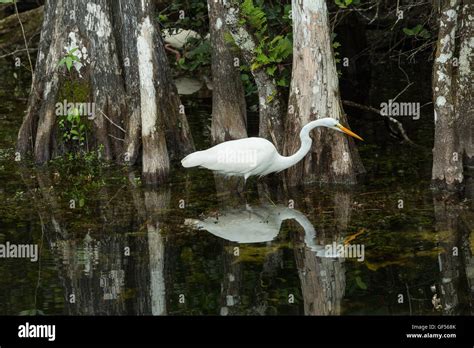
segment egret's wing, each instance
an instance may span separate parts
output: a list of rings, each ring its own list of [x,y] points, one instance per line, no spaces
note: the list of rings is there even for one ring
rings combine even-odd
[[[272,143],[263,138],[245,138],[236,140],[224,142],[204,151],[201,151],[201,162],[200,166],[226,174],[231,175],[243,175],[247,173],[254,173],[254,171],[258,171],[263,168],[267,168],[275,156],[276,150]]]

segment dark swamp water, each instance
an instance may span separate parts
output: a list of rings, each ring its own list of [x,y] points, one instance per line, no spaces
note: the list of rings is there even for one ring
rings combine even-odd
[[[98,165],[92,157],[86,161],[57,160],[45,168],[18,165],[14,160],[14,141],[26,103],[27,77],[2,66],[0,93],[0,243],[38,244],[39,260],[0,258],[0,314],[147,315],[356,315],[376,314],[452,315],[473,313],[474,269],[472,228],[473,224],[472,198],[468,196],[445,201],[429,189],[431,161],[429,135],[433,130],[431,107],[423,108],[420,120],[403,120],[409,134],[423,149],[403,145],[389,136],[382,118],[354,110],[348,115],[352,128],[367,140],[358,144],[367,173],[363,183],[355,187],[323,187],[285,188],[277,176],[261,180],[251,179],[242,194],[228,188],[233,185],[202,169],[186,171],[175,166],[169,184],[158,189],[143,188],[137,174],[119,167]],[[384,80],[373,81],[367,101],[374,106],[396,95],[403,86],[396,68],[382,66],[371,73]],[[185,102],[199,150],[206,147],[206,125],[210,116],[210,100],[187,98]],[[332,257],[326,253],[326,245],[363,245],[363,257]],[[417,95],[406,98],[430,102],[429,88],[421,84],[426,80],[414,66],[410,72]],[[70,205],[71,200],[77,202],[73,210]]]

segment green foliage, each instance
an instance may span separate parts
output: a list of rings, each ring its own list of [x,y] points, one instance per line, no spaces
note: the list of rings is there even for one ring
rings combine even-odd
[[[333,50],[336,64],[339,64],[341,61],[340,57],[340,53],[338,50],[339,46],[340,48],[341,46],[340,42],[334,40],[337,36],[337,34],[336,33],[332,33],[331,37]],[[339,68],[337,69],[338,75],[339,76],[343,75]]]
[[[258,32],[265,32],[267,28],[267,20],[265,12],[260,8],[255,6],[252,0],[244,0],[240,7],[241,13],[242,15],[240,23],[242,25],[248,24],[250,28],[254,29]]]
[[[157,19],[163,28],[177,28],[194,30],[202,35],[200,36],[205,36],[208,28],[208,13],[206,1],[175,0],[171,2],[171,4],[159,10],[157,17]]]
[[[247,96],[256,95],[258,91],[257,88],[256,84],[252,81],[249,67],[247,66],[242,66],[241,69],[241,79],[244,85],[245,95]],[[251,109],[255,109],[253,108],[251,107]]]
[[[408,28],[403,28],[403,32],[408,36],[412,36],[418,38],[428,39],[432,36],[431,35],[424,27],[423,29],[423,25],[419,24],[414,27],[410,29]]]
[[[266,38],[260,41],[258,47],[255,48],[256,57],[254,61],[251,66],[251,69],[254,70],[258,69],[262,67],[266,67],[266,70],[269,75],[274,76],[274,73],[277,67],[276,63],[280,63],[291,55],[292,51],[292,42],[286,37],[279,35],[270,41]]]
[[[77,144],[83,147],[86,137],[87,126],[84,122],[80,112],[77,108],[73,108],[66,116],[61,116],[59,122],[59,126],[62,133],[62,137],[63,141]]]
[[[67,70],[70,72],[73,65],[74,60],[75,61],[79,62],[80,61],[79,57],[74,54],[77,50],[78,48],[77,47],[70,50],[59,62],[57,67],[66,66]]]
[[[335,0],[335,4],[340,8],[344,9],[352,5],[356,6],[360,4],[360,0]]]
[[[187,50],[181,58],[177,62],[178,68],[183,71],[192,72],[199,69],[210,65],[211,57],[211,45],[209,40],[204,39],[190,38],[187,43]]]
[[[265,5],[263,1],[245,0],[240,7],[241,18],[240,19],[240,25],[246,25],[247,27],[255,37],[258,45],[255,49],[255,59],[251,62],[250,67],[242,66],[241,71],[251,71],[259,69],[264,69],[268,75],[275,78],[279,87],[288,87],[290,79],[290,71],[284,67],[292,53],[292,43],[291,30],[284,35],[280,33],[273,36],[274,27],[269,26],[268,18],[271,18],[272,22],[276,22],[286,15],[286,20],[291,21],[290,17],[291,5]],[[246,92],[257,91],[251,86],[246,86]],[[252,82],[248,77],[243,79],[245,84]]]
[[[45,314],[42,310],[36,309],[29,309],[27,310],[22,311],[17,315],[22,316],[30,316],[45,315]],[[0,4],[1,3],[3,2],[0,0]]]

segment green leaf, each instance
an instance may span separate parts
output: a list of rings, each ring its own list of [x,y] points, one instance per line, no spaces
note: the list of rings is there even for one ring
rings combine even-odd
[[[406,35],[411,36],[415,35],[413,31],[412,30],[407,28],[403,28],[403,31]]]
[[[250,68],[252,72],[253,71],[257,69],[261,66],[258,62],[253,62],[255,63],[252,63]]]
[[[65,63],[68,70],[69,72],[73,64],[73,62],[72,58],[68,56],[69,57],[66,57]]]
[[[431,36],[431,34],[425,29],[423,29],[419,34],[419,36],[425,39],[429,39]]]
[[[85,202],[84,198],[80,198],[79,201],[79,207],[83,207],[85,203]]]
[[[277,81],[277,86],[286,87],[288,86],[288,83],[286,79],[284,78],[282,78]]]
[[[277,66],[275,65],[273,66],[271,66],[267,67],[266,71],[268,75],[273,76],[277,68]]]
[[[367,285],[363,282],[360,276],[356,276],[358,277],[355,277],[355,280],[358,287],[364,290],[368,289],[367,288]]]
[[[424,38],[428,38],[431,36],[427,30],[423,28],[424,27],[420,24],[417,25],[411,29],[407,28],[404,28],[402,29],[405,34],[409,36],[415,36],[419,34],[419,36]]]
[[[412,29],[412,30],[415,34],[415,35],[419,33],[423,28],[424,27],[420,24],[419,24]]]
[[[58,66],[61,66],[65,64],[66,58],[63,58],[59,61]]]

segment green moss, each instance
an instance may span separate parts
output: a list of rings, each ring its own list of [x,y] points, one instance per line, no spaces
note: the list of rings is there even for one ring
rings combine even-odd
[[[68,80],[70,79],[65,79],[60,82],[60,86],[58,95],[57,102],[63,102],[65,99],[68,102],[76,103],[85,102],[91,102],[90,97],[92,93],[90,83],[83,79],[76,79]]]

